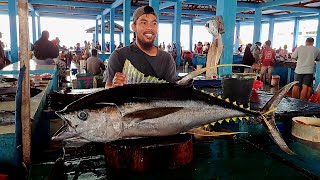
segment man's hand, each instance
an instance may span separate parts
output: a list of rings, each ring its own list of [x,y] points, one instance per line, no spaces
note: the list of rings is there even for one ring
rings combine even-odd
[[[114,77],[112,83],[112,87],[124,86],[122,85],[126,84],[127,80],[125,75],[123,73],[117,72]]]

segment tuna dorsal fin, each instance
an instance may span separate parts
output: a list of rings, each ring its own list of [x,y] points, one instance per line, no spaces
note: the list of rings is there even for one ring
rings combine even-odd
[[[123,120],[126,121],[130,121],[135,120],[133,121],[139,122],[148,119],[152,119],[165,116],[167,115],[181,110],[184,107],[162,107],[160,108],[154,108],[142,110],[140,110],[133,112],[127,114],[123,116]]]

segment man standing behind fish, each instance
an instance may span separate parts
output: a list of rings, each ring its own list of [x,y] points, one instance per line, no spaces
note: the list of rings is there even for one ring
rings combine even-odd
[[[136,33],[136,40],[130,45],[114,51],[111,55],[108,61],[108,76],[105,87],[110,88],[119,86],[123,86],[127,81],[125,74],[121,73],[123,69],[126,59],[129,60],[132,65],[146,76],[152,76],[172,83],[177,80],[176,65],[172,56],[168,53],[158,48],[154,45],[154,41],[156,37],[158,32],[158,28],[157,15],[152,7],[148,6],[144,6],[137,8],[133,14],[133,22],[131,25],[132,30]]]

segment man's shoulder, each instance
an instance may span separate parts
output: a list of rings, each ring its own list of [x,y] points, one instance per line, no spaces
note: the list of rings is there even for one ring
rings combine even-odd
[[[158,49],[159,53],[158,52],[159,56],[161,56],[164,57],[162,56],[169,57],[171,54],[161,49]]]

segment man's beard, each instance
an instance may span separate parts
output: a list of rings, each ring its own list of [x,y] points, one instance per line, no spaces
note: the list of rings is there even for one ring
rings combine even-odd
[[[153,41],[149,43],[150,42],[145,42],[138,37],[137,38],[136,40],[141,47],[143,49],[148,50],[152,48],[153,47],[154,39],[153,40]]]

